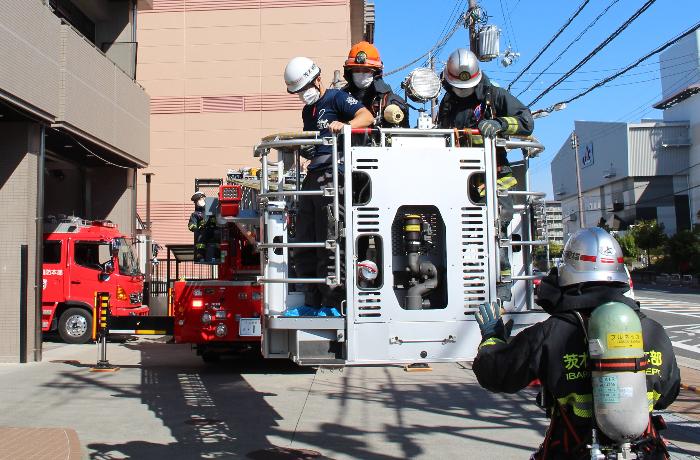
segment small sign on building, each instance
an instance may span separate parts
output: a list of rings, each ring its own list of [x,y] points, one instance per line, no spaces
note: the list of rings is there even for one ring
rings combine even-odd
[[[593,165],[594,163],[593,143],[591,142],[587,144],[582,148],[580,152],[581,158],[581,167],[584,168]]]

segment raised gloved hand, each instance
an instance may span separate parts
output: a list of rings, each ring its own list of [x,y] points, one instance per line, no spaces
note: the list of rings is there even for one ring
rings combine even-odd
[[[482,338],[482,342],[492,338],[497,338],[505,341],[506,337],[505,327],[501,316],[499,303],[495,302],[486,303],[479,306],[479,311],[475,313],[475,318],[481,331]]]
[[[503,131],[503,126],[499,120],[481,120],[478,125],[478,128],[482,136],[486,138],[491,138],[495,137],[499,132]]]

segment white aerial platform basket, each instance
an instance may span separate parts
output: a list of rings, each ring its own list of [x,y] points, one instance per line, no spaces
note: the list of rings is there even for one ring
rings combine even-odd
[[[287,240],[284,197],[290,195],[267,193],[267,167],[282,168],[281,163],[272,163],[267,157],[270,148],[279,148],[268,142],[261,149],[263,166],[261,218],[263,276],[265,304],[263,327],[263,354],[268,357],[289,357],[303,364],[369,364],[468,361],[475,355],[482,336],[472,314],[480,304],[497,300],[499,225],[495,185],[495,142],[486,142],[484,147],[455,147],[455,132],[451,130],[388,129],[370,132],[372,146],[356,145],[358,135],[346,128],[344,135],[344,159],[342,166],[334,165],[334,176],[344,183],[344,204],[332,198],[334,213],[344,212],[344,227],[337,246],[325,244],[343,258],[342,265],[329,272],[328,283],[336,280],[335,275],[343,272],[346,298],[341,318],[307,317],[282,317],[284,309],[303,304],[303,295],[288,288],[296,282],[289,274],[288,248],[309,247]],[[404,247],[404,218],[419,218],[431,241],[418,256],[421,263],[432,264],[438,273],[437,286],[429,291],[419,308],[408,307],[408,257]],[[529,252],[525,249],[519,257],[512,257],[514,280],[514,300],[504,305],[518,328],[542,319],[542,311],[532,309],[531,273]],[[372,253],[378,269],[378,280],[370,282],[358,277],[358,263],[366,258]],[[486,199],[479,199],[469,190],[478,175],[486,179]],[[527,247],[536,243],[524,231],[527,220],[513,219],[511,229],[520,229],[526,241],[514,246]],[[287,148],[294,143],[285,138],[283,147]],[[336,139],[324,139],[333,145]],[[310,283],[323,281],[306,279]]]

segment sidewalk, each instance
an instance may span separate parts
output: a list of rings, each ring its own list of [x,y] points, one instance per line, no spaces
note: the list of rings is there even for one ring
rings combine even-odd
[[[482,451],[487,458],[524,459],[541,443],[548,421],[534,404],[535,392],[532,388],[514,395],[495,395],[480,388],[468,366],[457,364],[433,365],[433,372],[407,373],[399,366],[376,366],[314,371],[294,366],[286,361],[225,361],[213,366],[204,365],[187,346],[157,343],[155,339],[141,339],[137,342],[109,345],[109,360],[122,368],[118,373],[90,373],[97,354],[96,345],[53,345],[45,351],[45,362],[22,365],[0,365],[0,386],[4,390],[0,427],[73,428],[79,437],[84,458],[98,459],[149,458],[185,459],[200,458],[297,459],[404,459],[465,458]],[[700,454],[700,424],[688,422],[685,411],[672,406],[666,435],[674,444],[674,460]],[[22,443],[28,449],[40,443]],[[0,431],[0,445],[7,441]]]
[[[687,367],[690,360],[678,357],[678,362],[681,373],[681,388],[678,398],[671,407],[671,410],[676,411],[689,420],[700,421],[700,369]]]

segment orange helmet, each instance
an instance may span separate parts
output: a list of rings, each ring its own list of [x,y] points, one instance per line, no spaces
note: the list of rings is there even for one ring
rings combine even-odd
[[[376,47],[372,44],[366,41],[362,41],[354,45],[351,49],[345,62],[344,66],[346,69],[359,68],[366,68],[381,71],[383,68],[383,64],[380,58],[380,55]]]

